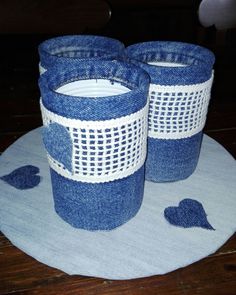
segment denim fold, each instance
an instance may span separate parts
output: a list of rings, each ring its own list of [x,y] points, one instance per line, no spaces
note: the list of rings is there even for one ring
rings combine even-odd
[[[87,59],[99,60],[104,59],[112,60],[113,59],[123,59],[124,53],[125,48],[123,43],[118,40],[111,38],[102,36],[90,35],[67,35],[53,38],[43,41],[38,48],[40,59],[40,64],[39,68],[41,73],[55,65],[63,63],[68,66],[73,65],[74,61],[79,61]]]

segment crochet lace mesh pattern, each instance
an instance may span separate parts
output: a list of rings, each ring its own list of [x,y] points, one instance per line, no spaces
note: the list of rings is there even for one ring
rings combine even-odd
[[[73,145],[72,162],[72,172],[68,171],[63,165],[55,160],[48,153],[48,158],[50,166],[61,175],[73,180],[85,182],[96,183],[105,182],[123,178],[132,174],[140,168],[144,163],[146,155],[147,124],[148,110],[148,104],[143,108],[137,112],[127,116],[115,119],[102,121],[83,121],[75,119],[71,119],[60,116],[46,109],[41,100],[41,108],[44,127],[52,123],[57,123],[65,127],[68,131],[71,137]]]
[[[201,131],[205,124],[209,101],[210,99],[210,94],[213,78],[213,73],[211,78],[203,83],[191,85],[177,86],[169,86],[150,84],[149,93],[150,102],[148,120],[148,136],[153,138],[166,139],[177,139],[189,137]]]

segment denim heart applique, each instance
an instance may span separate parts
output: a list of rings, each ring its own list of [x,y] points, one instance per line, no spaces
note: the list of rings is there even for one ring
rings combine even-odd
[[[50,156],[60,163],[64,165],[64,167],[70,171],[72,171],[72,141],[70,135],[68,131],[65,127],[61,125],[56,123],[51,123],[53,124],[50,124],[46,127],[44,127],[42,133],[43,137],[43,141],[46,149]]]
[[[21,190],[34,188],[35,187],[39,184],[41,179],[39,175],[36,175],[40,172],[39,168],[31,165],[27,165],[16,169],[9,174],[4,176],[0,177],[0,179],[4,181],[10,185],[16,188]]]
[[[191,199],[184,199],[180,202],[178,207],[167,207],[164,211],[164,215],[166,219],[170,224],[181,227],[185,228],[196,227],[201,227],[205,229],[214,230],[214,229],[210,224],[207,219],[207,216],[203,207],[201,203],[195,200]]]

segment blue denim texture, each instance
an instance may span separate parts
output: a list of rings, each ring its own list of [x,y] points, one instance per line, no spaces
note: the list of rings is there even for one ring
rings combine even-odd
[[[147,99],[149,82],[149,77],[143,70],[136,66],[131,64],[117,61],[100,61],[86,60],[70,66],[71,67],[65,67],[62,65],[55,66],[39,77],[39,85],[41,90],[43,103],[45,107],[51,111],[63,116],[70,118],[84,120],[108,120],[131,114],[138,111],[145,106]],[[113,82],[117,82],[133,90],[123,94],[104,97],[96,99],[88,97],[82,97],[65,95],[55,92],[56,89],[70,82],[89,79],[107,79]]]
[[[43,127],[42,132],[43,140],[45,147],[47,151],[54,159],[63,164],[66,169],[72,172],[72,151],[73,145],[72,140],[68,131],[65,127],[61,125],[56,123],[53,123],[46,127]]]
[[[41,179],[42,178],[38,175],[37,175],[40,171],[38,167],[30,165],[26,165],[16,169],[9,174],[4,176],[0,177],[0,179],[19,190],[31,189],[35,187],[40,183]]]
[[[139,110],[145,106],[147,102],[149,83],[149,77],[145,71],[134,65],[118,61],[96,61],[89,60],[82,61],[75,66],[65,67],[59,65],[51,68],[40,77],[39,82],[43,104],[54,113],[71,118],[83,120],[105,120],[119,117],[131,114]],[[59,216],[74,227],[90,230],[110,230],[126,222],[137,213],[142,203],[144,182],[144,164],[140,169],[133,174],[125,178],[109,182],[93,184],[70,180],[60,175],[51,168],[51,176],[54,200],[55,204],[55,209]],[[89,79],[99,79],[99,78],[111,80],[111,83],[118,82],[132,90],[126,93],[113,96],[96,98],[84,97],[76,97],[57,93],[55,90],[61,86],[73,81]]]
[[[161,41],[154,41],[135,44],[127,47],[126,52],[128,61],[138,65],[146,71],[150,75],[151,83],[161,85],[190,85],[204,82],[210,78],[212,74],[212,70],[215,60],[214,54],[207,49],[197,45],[179,42]],[[181,180],[190,176],[194,171],[197,165],[200,151],[202,136],[202,131],[192,137],[180,139],[155,139],[148,136],[148,151],[147,155],[145,176],[146,180],[157,182],[168,182]],[[148,62],[154,62],[156,61],[179,63],[188,65],[184,67],[173,67],[149,65]]]
[[[66,36],[56,37],[45,41],[40,44],[38,49],[40,58],[40,62],[42,66],[46,69],[48,69],[55,65],[59,63],[64,63],[68,66],[76,61],[80,61],[88,58],[93,60],[100,59],[123,59],[125,47],[121,42],[115,39],[110,38],[101,36],[89,35],[68,35]],[[69,53],[75,55],[72,57],[67,56]]]
[[[54,199],[55,210],[61,218],[74,227],[89,230],[110,230],[119,226],[131,219],[138,211],[142,203],[144,186],[144,164],[141,168],[129,177],[102,184],[93,184],[78,182],[62,177],[52,169],[50,169]]]
[[[179,42],[161,41],[152,41],[132,45],[126,48],[126,53],[128,60],[137,64],[148,72],[151,79],[151,83],[162,85],[184,85],[201,83],[207,80],[211,77],[213,67],[215,60],[214,54],[209,50],[200,46],[192,44]],[[170,67],[149,65],[148,62],[154,62],[159,61],[178,63],[188,65],[184,67]]]
[[[184,199],[180,202],[178,207],[169,207],[165,208],[164,213],[164,215],[166,219],[169,223],[173,225],[178,226],[185,228],[195,227],[199,227],[210,230],[214,230],[214,229],[208,221],[207,219],[207,215],[202,205],[199,201],[191,199]]]
[[[148,140],[148,152],[146,161],[146,165],[145,178],[150,181],[159,182],[164,182],[180,180],[184,179],[191,175],[194,171],[197,165],[198,160],[199,156],[202,139],[202,131],[192,136],[187,138],[181,139],[156,139],[149,137]]]

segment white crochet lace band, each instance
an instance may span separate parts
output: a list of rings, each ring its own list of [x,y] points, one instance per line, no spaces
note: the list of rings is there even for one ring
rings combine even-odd
[[[177,86],[169,86],[150,84],[149,93],[150,102],[148,120],[148,136],[153,138],[164,139],[180,139],[189,137],[201,131],[205,124],[213,79],[213,72],[211,78],[203,83],[191,85]]]
[[[44,72],[48,71],[40,64],[42,63],[39,63],[39,64],[39,72],[41,76]]]
[[[60,116],[46,109],[41,100],[40,104],[41,108],[44,126],[47,126],[52,123],[57,123],[65,127],[69,133],[72,140],[72,172],[68,171],[63,165],[55,160],[48,154],[50,167],[63,176],[73,180],[92,183],[99,183],[111,181],[129,176],[143,166],[146,156],[146,152],[148,109],[148,104],[143,108],[137,112],[130,115],[115,119],[100,121],[83,121],[75,119],[71,119]]]

